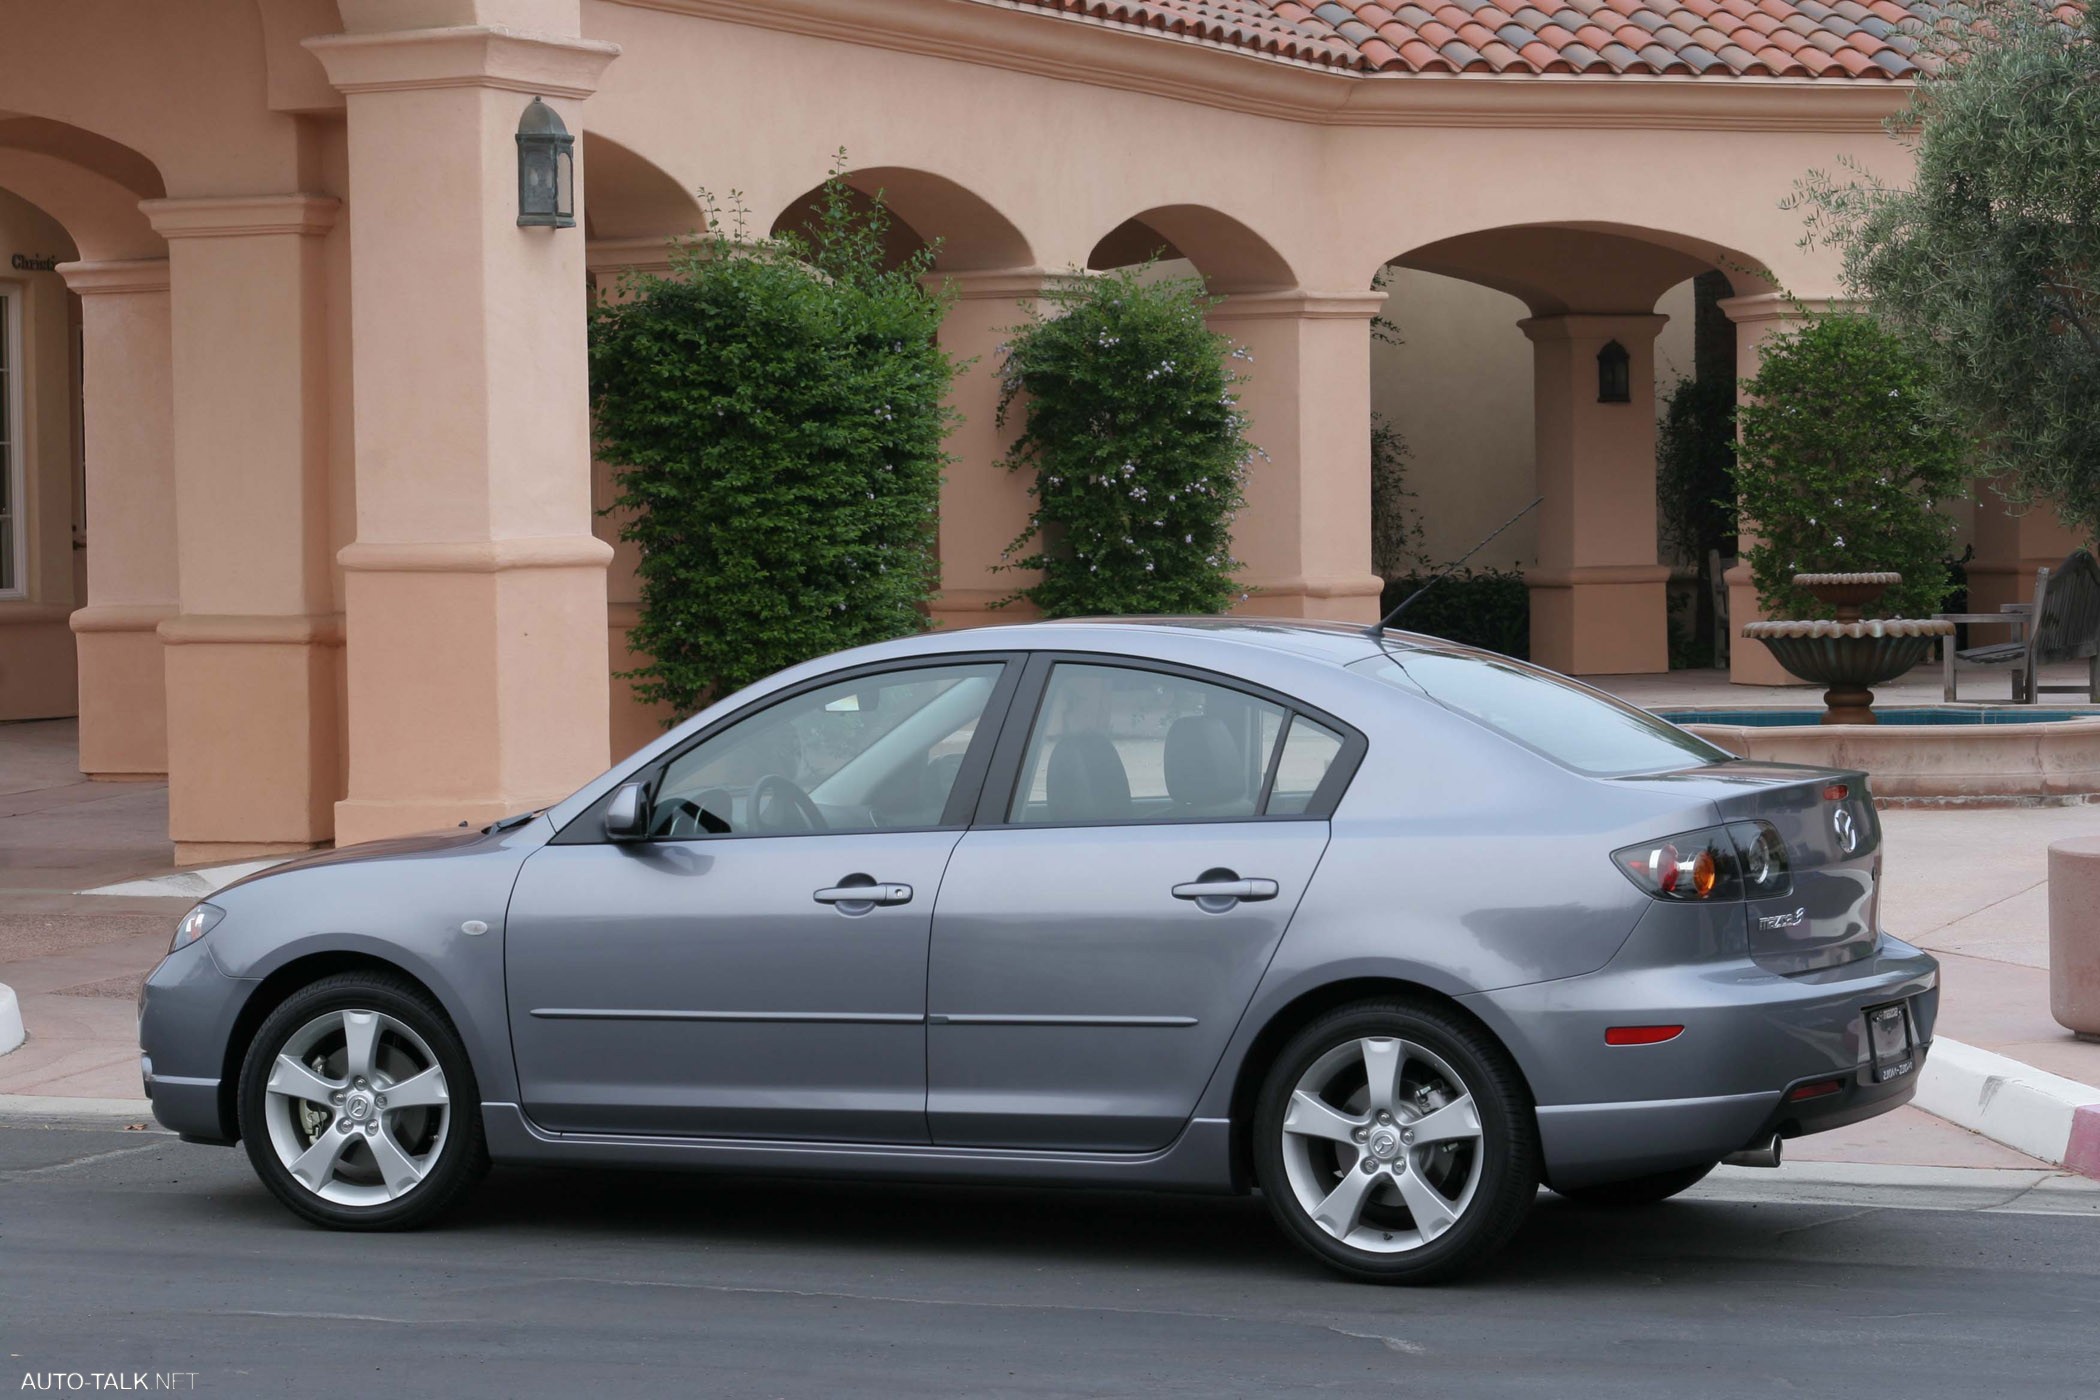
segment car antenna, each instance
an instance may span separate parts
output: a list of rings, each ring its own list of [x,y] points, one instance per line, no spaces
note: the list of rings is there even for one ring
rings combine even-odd
[[[1406,598],[1380,620],[1366,629],[1366,635],[1379,640],[1387,627],[1418,599],[1437,583],[1461,566],[1512,525],[1542,503],[1544,498],[1542,493],[1497,527],[1463,556],[1447,565]]]

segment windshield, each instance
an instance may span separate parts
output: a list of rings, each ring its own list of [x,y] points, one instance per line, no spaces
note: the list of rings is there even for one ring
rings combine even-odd
[[[1420,695],[1488,727],[1571,769],[1595,777],[1662,771],[1732,761],[1734,756],[1637,708],[1522,663],[1484,653],[1392,647],[1379,656],[1355,664],[1354,668]]]

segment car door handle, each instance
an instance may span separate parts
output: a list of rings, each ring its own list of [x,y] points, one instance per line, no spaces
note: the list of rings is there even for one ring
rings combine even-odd
[[[898,883],[872,883],[833,886],[815,890],[813,897],[816,902],[833,905],[902,905],[910,902],[914,893],[911,885]]]
[[[1278,883],[1272,879],[1258,878],[1236,879],[1207,879],[1173,885],[1171,892],[1178,899],[1197,901],[1218,900],[1262,901],[1276,898],[1279,892]]]

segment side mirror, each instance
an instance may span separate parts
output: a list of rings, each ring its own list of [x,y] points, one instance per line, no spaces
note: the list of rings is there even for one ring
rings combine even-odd
[[[607,838],[616,842],[644,840],[648,833],[648,816],[645,784],[633,781],[618,788],[611,797],[604,814],[604,828]]]

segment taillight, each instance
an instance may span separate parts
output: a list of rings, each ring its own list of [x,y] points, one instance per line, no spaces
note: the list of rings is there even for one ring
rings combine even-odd
[[[1761,821],[1746,821],[1679,834],[1657,842],[1622,849],[1613,854],[1614,863],[1638,886],[1654,898],[1693,902],[1724,902],[1782,896],[1790,890],[1791,880],[1784,841],[1774,827]]]

